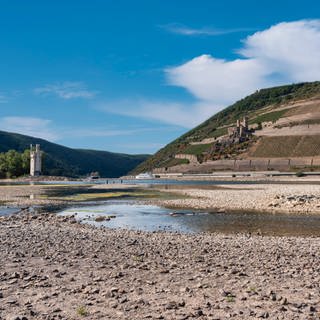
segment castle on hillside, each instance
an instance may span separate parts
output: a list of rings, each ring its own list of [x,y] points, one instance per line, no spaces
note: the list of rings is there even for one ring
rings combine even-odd
[[[39,144],[36,144],[35,149],[31,143],[30,148],[30,176],[37,176],[41,175],[42,169],[42,157]]]
[[[241,123],[240,119],[238,119],[235,127],[229,127],[228,130],[228,134],[229,138],[232,138],[242,140],[243,138],[247,138],[250,133],[248,126],[248,117],[243,117],[243,121]]]

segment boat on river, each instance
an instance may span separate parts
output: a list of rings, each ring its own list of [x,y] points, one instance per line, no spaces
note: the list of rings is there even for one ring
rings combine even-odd
[[[145,173],[141,173],[136,176],[135,175],[135,179],[142,180],[149,180],[154,179],[154,177],[151,173],[147,172]]]

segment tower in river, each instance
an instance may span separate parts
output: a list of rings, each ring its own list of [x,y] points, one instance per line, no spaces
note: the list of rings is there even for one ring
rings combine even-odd
[[[30,176],[37,176],[41,175],[41,171],[42,161],[41,156],[40,145],[38,144],[36,144],[35,149],[31,143],[30,148]]]

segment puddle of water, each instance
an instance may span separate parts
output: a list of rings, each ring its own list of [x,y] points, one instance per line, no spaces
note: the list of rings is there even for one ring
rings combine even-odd
[[[174,231],[189,233],[207,232],[236,233],[255,233],[266,235],[309,236],[320,236],[320,217],[316,216],[300,216],[280,214],[256,213],[213,213],[188,210],[174,210],[152,205],[146,205],[133,203],[129,203],[124,201],[114,201],[103,205],[75,207],[66,209],[58,214],[69,215],[76,214],[76,219],[97,226],[104,226],[112,228],[125,228],[138,230],[151,231],[161,230]],[[109,221],[99,221],[107,218]]]
[[[106,204],[93,206],[85,206],[69,208],[58,213],[64,215],[71,215],[76,214],[76,219],[97,226],[104,226],[114,228],[125,228],[148,231],[163,230],[167,230],[184,232],[188,232],[188,228],[184,228],[178,220],[171,216],[172,210],[152,205],[145,205],[133,203],[128,203],[128,201],[114,201]],[[111,216],[116,216],[108,221],[98,222],[94,220],[104,217],[107,218]],[[184,211],[185,214],[193,214],[192,211]]]
[[[3,216],[15,214],[19,212],[20,212],[21,209],[17,207],[10,207],[4,206],[0,206],[0,216]]]

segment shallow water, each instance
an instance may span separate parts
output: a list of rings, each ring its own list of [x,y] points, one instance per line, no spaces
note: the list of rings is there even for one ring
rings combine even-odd
[[[10,207],[4,206],[0,206],[0,216],[12,215],[13,214],[17,213],[21,211],[21,209],[17,207]]]
[[[290,177],[288,177],[288,181],[260,180],[260,181],[223,180],[188,180],[162,179],[138,180],[110,179],[100,179],[94,182],[90,181],[43,181],[39,182],[35,181],[27,182],[29,181],[20,181],[0,182],[0,186],[3,185],[54,185],[77,186],[81,186],[95,184],[103,185],[105,184],[109,186],[114,184],[143,185],[146,187],[159,186],[163,186],[167,188],[171,186],[195,186],[198,188],[206,188],[211,186],[220,185],[239,185],[272,184],[314,184],[319,185],[320,181],[307,181],[303,180],[299,181],[290,181]]]
[[[69,215],[76,214],[77,219],[96,226],[104,226],[112,228],[125,228],[139,230],[150,231],[163,230],[190,233],[207,232],[211,233],[215,232],[228,233],[250,233],[267,235],[308,236],[320,236],[320,217],[315,216],[260,213],[218,213],[202,211],[182,210],[174,210],[157,206],[132,203],[125,201],[114,201],[100,205],[75,207],[66,209],[58,214]],[[105,217],[113,215],[116,216],[108,221],[96,222],[95,217]]]

